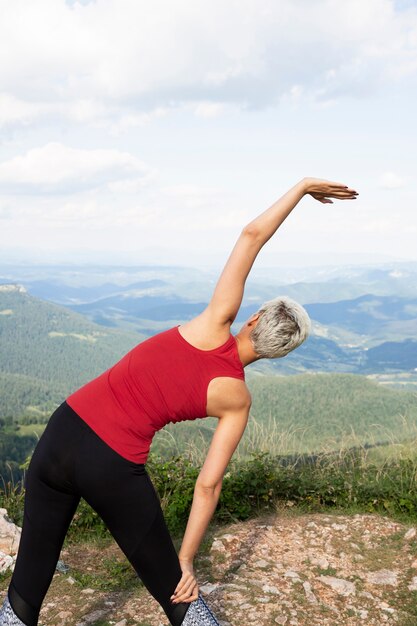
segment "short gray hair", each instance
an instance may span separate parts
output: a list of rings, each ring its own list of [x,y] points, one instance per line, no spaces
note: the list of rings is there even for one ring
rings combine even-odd
[[[261,314],[256,325],[249,335],[255,352],[262,358],[276,358],[284,356],[297,347],[309,336],[311,329],[311,321],[305,309],[295,301],[286,296],[280,296],[263,304],[257,312]]]

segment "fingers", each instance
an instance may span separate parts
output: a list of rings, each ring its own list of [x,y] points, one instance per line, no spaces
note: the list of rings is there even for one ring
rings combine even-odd
[[[326,191],[322,190],[324,191],[310,193],[314,198],[320,200],[331,198],[336,198],[341,200],[350,199],[356,199],[359,194],[355,191],[351,190],[337,191]]]
[[[170,599],[173,603],[186,602],[190,602],[198,598],[198,586],[195,577],[188,573],[183,575],[174,592]]]
[[[359,193],[354,190],[348,188],[346,189],[339,189],[321,190],[316,193],[318,193],[322,195],[336,197],[340,198],[349,197],[356,197]]]

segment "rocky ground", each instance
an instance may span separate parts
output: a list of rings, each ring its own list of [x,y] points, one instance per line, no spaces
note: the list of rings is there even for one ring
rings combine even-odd
[[[377,515],[298,514],[279,511],[271,515],[211,530],[195,566],[202,593],[223,626],[261,626],[384,625],[417,626],[417,534],[415,528]],[[168,622],[161,608],[138,581],[132,569],[114,542],[95,542],[65,545],[60,558],[68,568],[67,573],[56,571],[42,608],[40,626],[110,626],[166,626]],[[11,572],[0,579],[0,587],[3,597]]]

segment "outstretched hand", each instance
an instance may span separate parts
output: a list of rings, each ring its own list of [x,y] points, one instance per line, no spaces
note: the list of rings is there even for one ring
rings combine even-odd
[[[313,198],[323,203],[334,203],[330,198],[335,198],[343,200],[353,200],[358,196],[358,192],[341,183],[325,180],[313,178],[305,178],[304,181],[306,194],[310,194]]]

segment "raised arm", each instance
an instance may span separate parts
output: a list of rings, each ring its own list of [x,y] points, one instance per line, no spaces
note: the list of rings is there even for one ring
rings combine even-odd
[[[246,279],[259,252],[263,246],[272,236],[302,198],[308,194],[323,203],[333,203],[330,198],[347,199],[355,199],[357,192],[340,183],[314,178],[304,178],[267,209],[244,227],[231,253],[216,285],[213,295],[204,315],[210,318],[215,325],[231,325],[239,310],[243,296]]]

